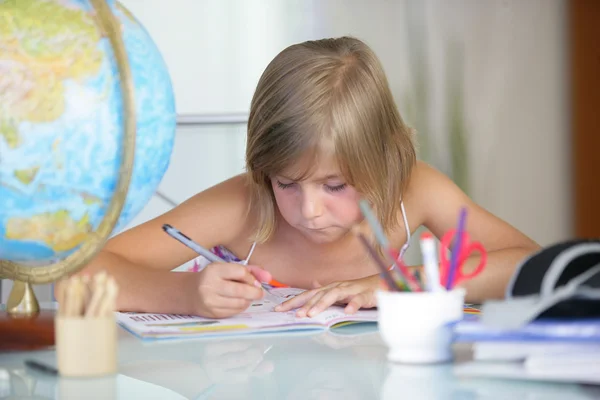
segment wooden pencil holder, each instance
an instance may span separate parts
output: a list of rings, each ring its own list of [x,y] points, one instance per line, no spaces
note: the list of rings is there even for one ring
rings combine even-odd
[[[110,375],[117,373],[117,326],[115,318],[111,316],[94,318],[57,316],[55,323],[57,362],[60,375],[66,377],[94,377]]]

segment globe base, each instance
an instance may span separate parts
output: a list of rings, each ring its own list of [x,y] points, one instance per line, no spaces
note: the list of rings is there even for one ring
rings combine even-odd
[[[43,310],[36,314],[27,316],[14,315],[5,311],[0,311],[0,352],[13,351],[26,351],[46,349],[55,346],[54,321],[57,312],[50,310]]]
[[[13,283],[13,287],[7,302],[7,311],[14,316],[31,316],[37,314],[39,311],[39,304],[30,283],[15,280]]]

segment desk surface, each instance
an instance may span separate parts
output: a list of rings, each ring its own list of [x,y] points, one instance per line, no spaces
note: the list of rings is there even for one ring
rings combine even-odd
[[[69,379],[52,377],[24,368],[24,360],[32,359],[55,365],[55,351],[0,354],[0,398],[71,399],[279,399],[481,399],[591,399],[600,397],[600,389],[570,384],[539,383],[507,380],[456,378],[452,365],[428,366],[406,366],[389,364],[386,359],[386,348],[374,325],[364,326],[349,326],[335,331],[299,336],[269,336],[155,343],[145,343],[123,330],[119,330],[119,374],[113,377],[94,379]],[[456,345],[456,364],[470,359],[469,346]]]

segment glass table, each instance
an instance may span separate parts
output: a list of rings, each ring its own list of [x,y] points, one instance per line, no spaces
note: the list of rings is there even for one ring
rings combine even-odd
[[[242,336],[219,339],[203,339],[187,341],[144,342],[119,328],[119,372],[114,376],[91,379],[62,378],[25,367],[24,361],[33,360],[55,367],[57,358],[53,349],[31,352],[0,353],[0,398],[41,399],[293,399],[531,399],[591,399],[600,397],[600,387],[561,383],[545,383],[525,381],[460,377],[456,375],[454,367],[471,359],[469,344],[456,344],[454,364],[427,366],[395,365],[386,361],[387,350],[378,333],[376,324],[346,326],[332,331],[298,335],[264,335],[249,337]]]

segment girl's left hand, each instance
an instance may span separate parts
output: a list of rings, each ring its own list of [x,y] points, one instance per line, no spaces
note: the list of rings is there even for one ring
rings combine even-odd
[[[336,303],[347,304],[344,311],[348,314],[352,314],[361,308],[372,308],[376,306],[376,301],[375,292],[380,286],[380,278],[378,274],[364,278],[350,281],[335,282],[325,286],[306,291],[295,297],[275,307],[275,311],[282,312],[291,310],[300,307],[296,313],[296,317],[313,317]]]

